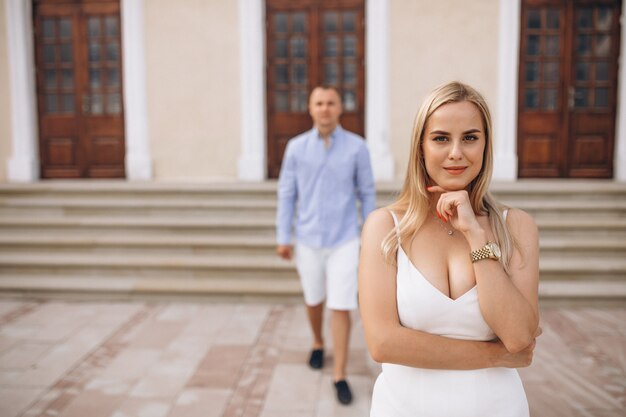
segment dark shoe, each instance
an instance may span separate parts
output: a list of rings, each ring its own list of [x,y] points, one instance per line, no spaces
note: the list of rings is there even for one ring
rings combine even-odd
[[[341,380],[334,383],[338,400],[341,404],[346,405],[350,404],[352,401],[352,394],[346,380]]]
[[[324,363],[324,350],[322,349],[313,349],[310,356],[309,363],[310,367],[314,369],[320,369],[323,367]]]

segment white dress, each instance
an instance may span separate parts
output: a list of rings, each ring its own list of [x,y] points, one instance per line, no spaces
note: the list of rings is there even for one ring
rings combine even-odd
[[[517,370],[506,368],[493,368],[474,370],[436,370],[416,368],[393,364],[384,363],[374,386],[370,417],[529,417],[529,411],[526,396]],[[459,339],[483,341],[493,340],[496,336],[485,321],[480,311],[477,290],[475,286],[457,299],[451,299],[431,284],[410,261],[404,250],[400,247],[397,254],[397,308],[401,324],[406,327],[437,335]],[[396,226],[398,220],[392,212]]]

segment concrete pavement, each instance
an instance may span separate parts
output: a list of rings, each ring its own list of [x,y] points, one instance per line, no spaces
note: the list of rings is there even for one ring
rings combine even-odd
[[[165,302],[33,301],[0,299],[0,417],[235,417],[297,417],[368,416],[372,385],[380,367],[368,357],[358,314],[354,314],[349,376],[356,400],[351,406],[341,406],[336,402],[331,381],[332,358],[327,354],[327,365],[323,371],[313,371],[305,364],[311,342],[304,310],[298,302]],[[626,412],[626,307],[543,308],[542,315],[543,336],[539,339],[534,366],[520,371],[527,391],[533,416],[622,416]]]

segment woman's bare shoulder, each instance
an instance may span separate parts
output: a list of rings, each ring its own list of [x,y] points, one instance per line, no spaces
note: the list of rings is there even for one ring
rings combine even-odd
[[[376,209],[369,214],[366,221],[366,225],[370,225],[370,227],[386,226],[393,225],[393,219],[390,211],[390,205],[385,207],[381,207]]]
[[[535,221],[533,217],[528,213],[523,210],[516,208],[509,208],[506,220],[507,225],[512,231],[523,232],[537,233],[537,226]]]
[[[385,206],[377,209],[371,212],[367,218],[363,230],[364,234],[385,235],[395,227],[394,221],[391,212],[391,206]]]

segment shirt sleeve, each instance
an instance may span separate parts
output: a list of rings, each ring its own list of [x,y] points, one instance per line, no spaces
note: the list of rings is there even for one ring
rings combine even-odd
[[[359,151],[357,165],[357,173],[356,180],[358,197],[361,203],[362,219],[363,223],[367,217],[376,207],[376,193],[369,152],[367,147],[364,143]]]
[[[292,143],[288,143],[286,149],[279,176],[278,187],[278,201],[276,225],[277,244],[281,245],[291,245],[291,231],[297,196],[296,175],[296,160]]]

